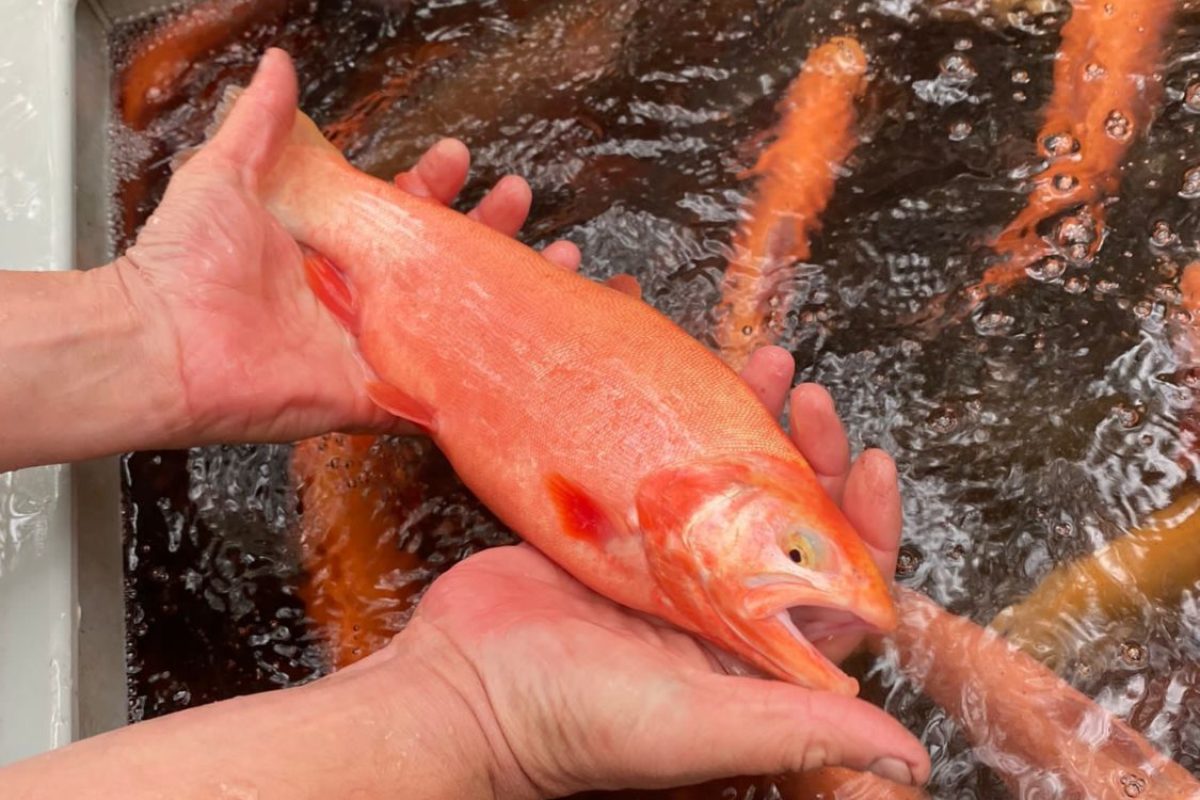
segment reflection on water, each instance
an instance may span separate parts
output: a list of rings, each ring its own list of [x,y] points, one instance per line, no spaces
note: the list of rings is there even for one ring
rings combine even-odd
[[[862,143],[848,162],[807,262],[795,270],[783,332],[803,377],[830,387],[857,447],[882,446],[899,462],[907,515],[900,581],[983,625],[1027,595],[1058,565],[1086,556],[1171,504],[1196,479],[1190,427],[1196,380],[1175,346],[1189,324],[1177,311],[1179,273],[1200,247],[1193,169],[1200,167],[1200,20],[1186,3],[1168,35],[1160,117],[1126,157],[1123,190],[1107,210],[1107,236],[1096,260],[1038,268],[1025,284],[935,335],[908,322],[938,297],[977,281],[987,264],[987,242],[1019,212],[1038,161],[1039,110],[1048,100],[1065,3],[917,3],[888,0],[698,0],[658,3],[606,0],[470,0],[381,5],[364,2],[294,2],[272,19],[217,47],[179,79],[184,91],[141,130],[114,130],[126,215],[114,226],[127,238],[162,193],[171,154],[198,141],[223,84],[246,81],[261,47],[277,42],[297,55],[305,110],[348,142],[358,163],[386,175],[443,131],[464,138],[476,157],[468,201],[506,171],[528,176],[538,198],[526,237],[533,245],[564,236],[580,244],[591,276],[628,272],[641,280],[647,300],[708,343],[730,236],[751,186],[737,176],[753,162],[777,100],[811,47],[833,34],[853,33],[871,54],[871,81],[860,110]],[[327,668],[325,649],[300,600],[306,579],[296,548],[297,504],[286,447],[232,447],[129,456],[126,461],[131,717],[148,717],[236,693],[311,680]],[[1055,668],[1076,687],[1128,722],[1188,770],[1200,775],[1200,583],[1183,581],[1173,596],[1106,622],[1075,620],[1071,656]],[[426,576],[509,536],[456,482],[439,456],[427,455],[386,536],[421,556]],[[867,674],[865,694],[907,723],[934,752],[933,796],[952,798],[1009,797],[943,712],[879,665]],[[121,26],[114,39],[114,57],[125,60],[154,18]],[[745,782],[726,796],[749,796]]]

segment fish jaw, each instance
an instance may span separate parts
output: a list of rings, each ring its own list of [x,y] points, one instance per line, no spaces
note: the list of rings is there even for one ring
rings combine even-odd
[[[814,642],[853,632],[893,630],[897,620],[889,590],[855,531],[823,492],[807,464],[759,455],[744,455],[662,471],[644,481],[637,498],[639,521],[652,574],[682,624],[777,677],[814,689],[854,695],[859,686],[819,651]]]
[[[858,683],[844,673],[820,651],[819,645],[832,638],[844,635],[888,632],[896,627],[896,613],[890,601],[883,603],[869,593],[857,593],[843,582],[833,581],[826,587],[809,585],[786,576],[777,576],[744,589],[734,585],[724,587],[731,597],[721,605],[733,606],[740,602],[744,612],[730,620],[730,626],[759,653],[759,662],[767,661],[794,682],[815,689],[852,696],[858,693]]]

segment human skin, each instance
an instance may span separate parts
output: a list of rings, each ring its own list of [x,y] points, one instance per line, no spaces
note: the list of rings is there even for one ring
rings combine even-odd
[[[493,550],[469,559],[433,584],[406,631],[379,654],[307,686],[226,701],[122,729],[1,770],[0,797],[99,797],[549,797],[589,788],[672,786],[744,772],[772,773],[838,763],[905,782],[925,780],[929,762],[917,742],[884,713],[856,699],[816,693],[780,682],[727,675],[712,654],[687,635],[624,610],[584,588],[527,545]],[[299,249],[253,198],[253,181],[272,155],[257,126],[226,128],[181,168],[135,246],[114,264],[82,273],[0,273],[0,360],[7,378],[0,390],[0,469],[81,459],[133,449],[174,448],[217,442],[289,441],[334,430],[400,431],[399,425],[367,400],[361,371],[348,339],[305,284]],[[791,396],[792,436],[889,575],[893,572],[901,519],[895,469],[888,456],[872,450],[851,464],[846,438],[827,393],[806,385]],[[453,141],[436,147],[397,182],[409,191],[449,203],[466,177],[467,152]],[[755,355],[743,376],[763,402],[779,413],[792,378],[791,356],[774,348]],[[528,211],[529,188],[516,178],[503,180],[472,214],[498,230],[515,234]],[[578,253],[571,245],[553,245],[545,255],[566,269],[578,266]],[[269,86],[257,82],[246,95],[251,103],[279,102]]]

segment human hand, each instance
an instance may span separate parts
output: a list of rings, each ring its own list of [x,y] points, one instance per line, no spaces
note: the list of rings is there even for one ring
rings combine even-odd
[[[258,200],[254,186],[281,143],[264,138],[266,128],[249,113],[227,123],[176,172],[162,201],[130,249],[113,265],[135,313],[147,328],[147,359],[157,364],[156,372],[178,383],[177,443],[190,445],[221,441],[289,441],[334,430],[401,432],[404,426],[368,399],[363,371],[352,341],[307,285],[301,250]],[[433,146],[413,169],[395,178],[399,188],[441,204],[451,204],[466,181],[470,154],[459,141],[444,140]],[[511,175],[501,180],[469,215],[500,232],[515,236],[528,214],[532,193],[523,179]],[[296,108],[295,85],[277,80],[291,71],[261,70],[242,99],[267,114]],[[543,252],[548,259],[565,267],[578,266],[579,253],[573,244],[558,241]]]
[[[481,730],[477,740],[488,742],[484,759],[497,783],[518,795],[552,797],[585,789],[676,786],[739,774],[767,774],[840,764],[904,783],[923,782],[929,773],[928,757],[913,737],[885,713],[857,699],[810,691],[778,681],[726,675],[710,650],[685,633],[625,609],[590,591],[531,547],[520,545],[484,551],[460,564],[432,584],[408,627],[384,653],[360,663],[363,670],[377,669],[377,693],[403,675],[385,665],[418,659],[425,669],[446,675],[443,684],[455,686],[455,711]],[[882,570],[893,573],[899,532],[900,508],[894,465],[886,455],[872,450],[851,466],[848,443],[827,392],[807,384],[792,394],[793,438],[866,539]],[[780,411],[792,373],[790,356],[776,347],[757,352],[744,374],[766,405]],[[826,653],[843,656],[857,642],[843,639],[824,643]]]

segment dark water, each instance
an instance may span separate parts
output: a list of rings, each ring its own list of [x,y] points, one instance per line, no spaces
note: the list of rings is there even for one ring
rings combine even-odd
[[[1025,595],[1053,566],[1087,554],[1166,505],[1194,481],[1195,462],[1181,438],[1184,419],[1194,405],[1193,383],[1172,347],[1178,274],[1200,248],[1197,200],[1180,196],[1187,170],[1200,164],[1199,116],[1186,102],[1188,87],[1200,80],[1200,18],[1185,5],[1167,41],[1164,100],[1151,132],[1127,155],[1122,192],[1109,209],[1109,234],[1096,260],[1051,280],[1033,281],[933,336],[905,321],[939,295],[978,280],[987,259],[986,241],[1018,212],[1024,200],[1021,178],[1036,166],[1035,144],[1064,13],[1001,18],[929,14],[927,4],[899,1],[699,0],[636,3],[613,0],[444,0],[382,6],[365,2],[295,2],[279,17],[220,47],[188,74],[182,93],[144,132],[116,131],[126,208],[115,235],[126,238],[162,194],[171,153],[199,141],[222,85],[247,81],[257,54],[270,43],[287,47],[299,62],[303,106],[321,125],[336,123],[383,86],[404,85],[357,130],[350,152],[358,163],[383,175],[445,133],[470,144],[476,163],[466,203],[506,171],[522,174],[534,185],[536,204],[524,238],[536,246],[561,236],[580,244],[591,276],[628,272],[641,279],[647,300],[707,343],[729,239],[749,187],[736,176],[755,160],[755,135],[773,125],[775,102],[811,47],[833,34],[852,32],[870,52],[873,78],[861,108],[863,141],[846,168],[807,263],[798,268],[784,342],[794,353],[802,379],[823,383],[834,394],[856,447],[879,446],[894,454],[900,467],[906,516],[901,581],[982,624]],[[229,447],[127,456],[125,473],[131,720],[147,718],[224,697],[312,680],[327,667],[297,594],[304,577],[291,538],[300,509],[288,476],[288,447]],[[1200,643],[1196,585],[1180,604],[1151,610],[1086,644],[1089,667],[1064,674],[1195,774],[1200,774]],[[416,537],[433,572],[511,537],[456,484],[443,461],[433,456],[422,474],[424,503],[403,511],[402,542]],[[870,673],[865,692],[921,735],[935,754],[934,797],[1008,797],[938,709],[887,675]],[[155,18],[123,24],[113,39],[118,64]],[[589,14],[621,15],[621,26],[596,25]],[[1120,656],[1131,641],[1144,650],[1136,662]],[[530,35],[547,37],[545,47],[527,48]]]

